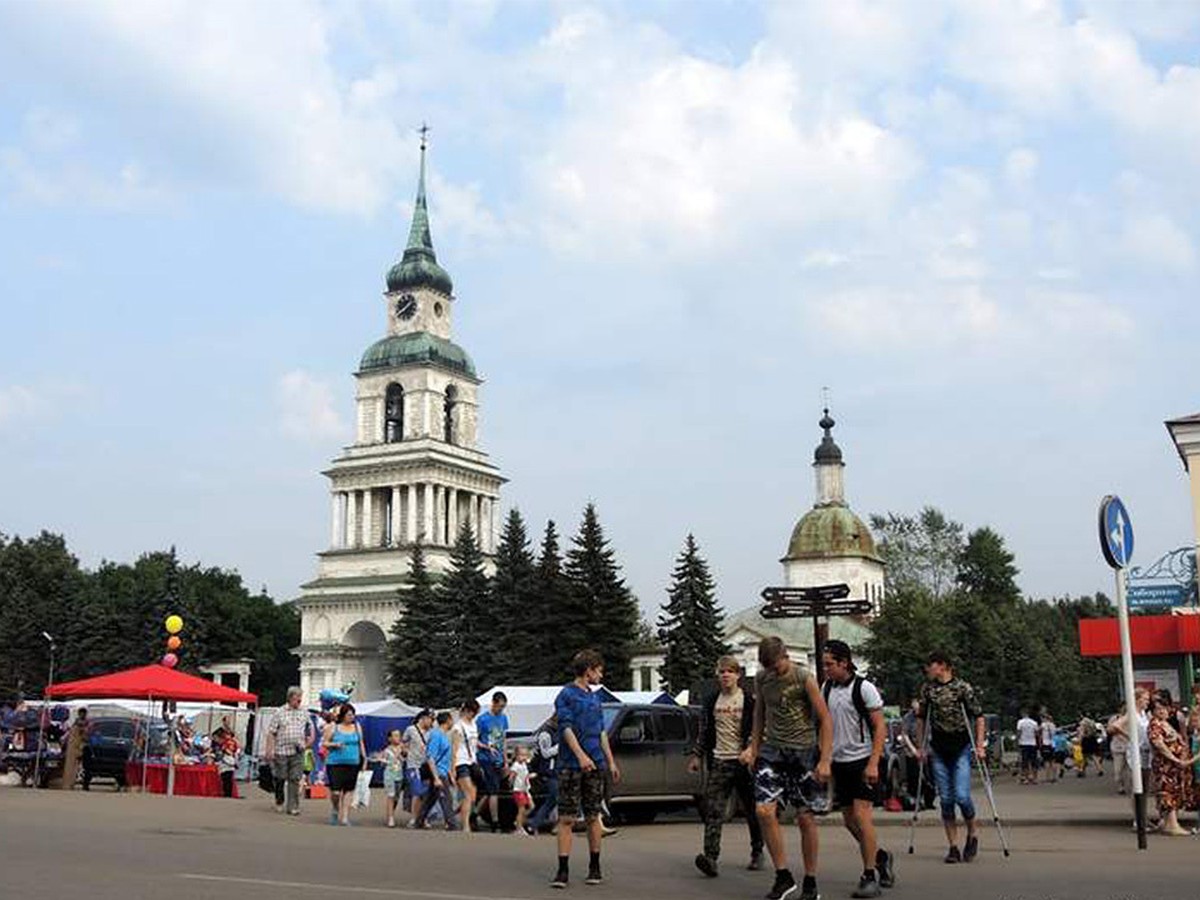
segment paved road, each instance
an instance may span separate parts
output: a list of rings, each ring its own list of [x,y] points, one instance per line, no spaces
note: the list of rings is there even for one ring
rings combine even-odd
[[[89,794],[0,789],[0,896],[22,900],[75,897],[102,900],[149,898],[176,900],[246,900],[392,898],[399,900],[542,900],[562,897],[545,886],[555,861],[552,839],[385,830],[379,809],[362,814],[362,825],[346,829],[326,825],[326,802],[306,802],[303,815],[296,819],[275,815],[266,796],[256,791],[243,801],[207,800],[94,792]],[[888,897],[964,900],[1194,900],[1200,896],[1200,838],[1152,838],[1149,851],[1138,854],[1125,827],[1014,826],[1010,833],[1013,856],[1006,860],[998,853],[994,830],[986,832],[980,860],[969,866],[944,866],[940,833],[932,820],[918,829],[916,855],[898,854],[898,884]],[[735,867],[746,851],[743,827],[737,822],[726,831],[727,866],[719,880],[704,880],[691,866],[701,836],[698,823],[673,822],[627,829],[605,842],[606,885],[590,888],[575,882],[566,896],[585,894],[599,900],[636,900],[660,897],[711,900],[761,897],[769,886],[770,872],[750,873]],[[826,900],[849,896],[859,871],[852,843],[839,828],[823,828],[821,889]],[[908,829],[898,823],[882,828],[885,843],[900,851],[907,843]],[[576,847],[575,878],[584,870],[582,847]]]

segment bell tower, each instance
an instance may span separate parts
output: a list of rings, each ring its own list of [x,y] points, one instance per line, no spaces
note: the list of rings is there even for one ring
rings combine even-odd
[[[427,127],[421,129],[418,183],[408,240],[400,259],[386,272],[385,335],[365,349],[355,375],[357,413],[354,440],[323,474],[331,481],[330,544],[318,554],[318,578],[302,586],[297,606],[301,613],[301,686],[311,702],[323,688],[355,684],[355,700],[385,697],[386,636],[402,611],[412,546],[421,542],[430,572],[441,573],[449,567],[450,551],[463,525],[469,525],[489,564],[496,546],[499,494],[504,478],[478,445],[479,395],[482,382],[468,353],[451,340],[451,313],[456,301],[450,275],[439,263],[433,246],[426,196]]]

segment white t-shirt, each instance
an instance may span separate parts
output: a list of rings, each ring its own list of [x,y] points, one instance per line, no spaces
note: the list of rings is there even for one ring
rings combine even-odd
[[[1041,725],[1041,745],[1044,750],[1053,747],[1053,740],[1057,729],[1053,722],[1046,718]]]
[[[509,765],[512,779],[512,791],[515,793],[524,793],[528,794],[530,791],[530,775],[527,764],[523,762],[515,761]]]
[[[1037,736],[1039,728],[1038,722],[1027,716],[1022,718],[1018,721],[1016,726],[1019,746],[1024,747],[1037,747]]]
[[[478,730],[473,720],[469,722],[461,719],[453,726],[453,731],[458,734],[458,740],[453,762],[455,768],[462,765],[474,765],[476,761],[476,753],[478,745]]]
[[[853,700],[853,678],[843,686],[830,682],[828,705],[833,725],[833,745],[832,762],[849,762],[861,760],[870,756],[872,749],[872,732],[870,718],[861,721]],[[879,690],[869,681],[864,679],[861,686],[861,696],[867,710],[872,711],[883,708],[883,700]]]

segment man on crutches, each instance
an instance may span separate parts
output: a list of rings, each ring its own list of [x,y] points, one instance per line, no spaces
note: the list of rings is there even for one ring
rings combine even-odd
[[[967,682],[954,676],[952,663],[945,653],[935,651],[928,656],[926,668],[927,681],[921,691],[921,717],[918,724],[918,743],[929,756],[940,802],[943,824],[949,846],[945,863],[971,862],[978,853],[978,837],[976,831],[976,813],[971,797],[972,753],[982,761],[986,754],[984,717],[973,689]],[[961,812],[967,832],[965,843],[960,852],[955,808]],[[974,734],[967,728],[973,719]]]

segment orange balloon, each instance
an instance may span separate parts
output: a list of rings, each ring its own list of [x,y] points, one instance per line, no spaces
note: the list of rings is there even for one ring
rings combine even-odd
[[[173,635],[167,639],[167,648],[171,651],[176,651],[181,647],[182,643],[181,639],[177,636]]]

